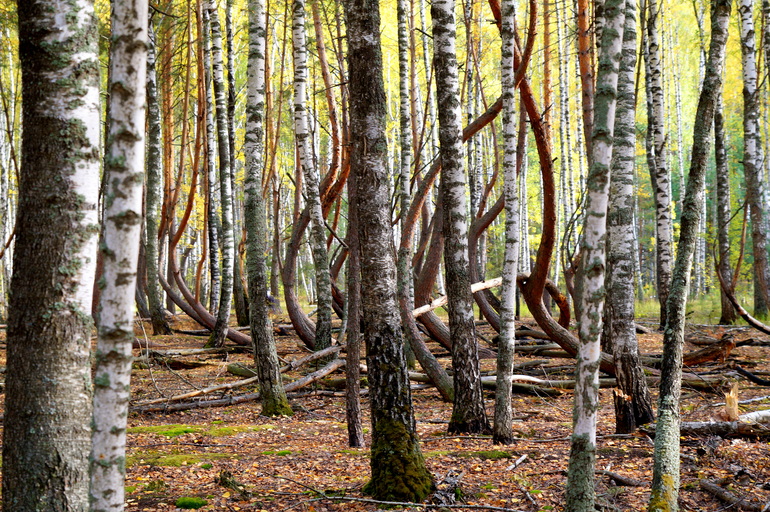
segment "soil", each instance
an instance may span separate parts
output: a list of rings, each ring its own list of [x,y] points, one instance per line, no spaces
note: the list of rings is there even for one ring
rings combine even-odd
[[[335,374],[291,396],[293,417],[271,418],[260,416],[260,402],[172,413],[132,414],[129,418],[126,511],[175,511],[178,498],[201,498],[202,511],[371,511],[383,509],[383,505],[348,499],[368,499],[361,492],[370,475],[368,449],[348,447],[344,396],[337,383],[342,374]],[[453,493],[456,505],[480,505],[520,511],[562,510],[571,430],[572,391],[565,389],[559,397],[516,395],[514,399],[516,443],[509,446],[494,445],[487,436],[448,436],[446,430],[452,404],[442,402],[433,388],[412,391],[417,427],[428,467],[439,483],[448,476],[460,481]],[[770,502],[770,438],[728,439],[708,437],[682,439],[680,510],[689,511],[724,511],[727,505],[700,488],[700,479],[709,479],[759,508]],[[652,474],[653,443],[647,434],[615,435],[612,389],[602,389],[598,433],[597,466],[596,490],[601,510],[645,510]],[[747,382],[731,368],[736,364],[767,379],[769,340],[747,327],[739,331],[736,339],[753,338],[760,346],[738,346],[725,362],[710,363],[691,371],[724,377],[715,392],[682,389],[682,421],[724,420],[724,391],[738,381],[738,400],[763,398],[741,406],[741,413],[769,408],[770,390]],[[228,373],[227,365],[237,363],[252,368],[252,356],[246,352],[175,357],[198,367],[182,369],[168,361],[137,361],[132,380],[133,404],[243,379]],[[137,328],[140,341],[149,339],[157,351],[203,347],[207,337],[184,334],[146,338],[141,334],[150,328],[146,324]],[[573,360],[517,354],[517,362],[543,360],[535,369],[541,378],[571,378]],[[286,362],[309,354],[295,336],[277,336],[279,356]],[[639,336],[642,353],[660,354],[662,336],[655,332]],[[693,334],[719,338],[724,328],[693,325]],[[620,485],[605,474],[610,471],[640,482],[640,486]],[[254,385],[207,396],[214,398],[255,392]],[[368,442],[369,404],[365,393],[362,397],[363,423]],[[199,329],[181,316],[172,327],[183,330]],[[309,366],[284,375],[291,381],[316,369]],[[490,422],[493,415],[494,394],[485,393]],[[486,373],[494,370],[494,360],[484,359],[481,367]],[[489,340],[494,334],[482,323],[478,329]],[[433,345],[434,353],[447,352]],[[687,344],[685,351],[700,348]],[[451,367],[446,356],[440,362]]]

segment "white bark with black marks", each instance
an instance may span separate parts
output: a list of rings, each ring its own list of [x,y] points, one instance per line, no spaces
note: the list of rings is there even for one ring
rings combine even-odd
[[[110,73],[108,134],[106,143],[105,170],[106,190],[101,251],[104,259],[94,382],[91,465],[91,512],[119,512],[124,510],[124,496],[127,416],[129,408],[132,361],[134,301],[142,224],[144,158],[145,106],[148,24],[148,0],[122,0],[113,2],[111,21]]]

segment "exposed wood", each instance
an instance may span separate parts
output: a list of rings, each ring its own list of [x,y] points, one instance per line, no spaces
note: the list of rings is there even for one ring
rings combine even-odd
[[[413,310],[412,314],[416,318],[423,314],[436,309],[446,304],[447,302],[447,296],[442,296],[432,301],[430,304],[428,304],[420,307]],[[498,286],[502,283],[502,278],[498,277],[490,280],[475,283],[471,285],[471,291],[475,293],[482,290]]]

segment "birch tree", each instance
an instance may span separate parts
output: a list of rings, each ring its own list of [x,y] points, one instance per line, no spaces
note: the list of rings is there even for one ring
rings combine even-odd
[[[744,105],[743,126],[743,166],[746,183],[746,196],[751,218],[751,233],[754,261],[753,269],[754,281],[754,315],[761,318],[767,316],[770,305],[767,280],[770,275],[767,253],[767,236],[765,228],[765,211],[761,159],[761,144],[759,128],[759,112],[758,75],[757,71],[753,0],[740,0],[738,4],[743,74],[743,101]]]
[[[96,260],[98,213],[100,118],[98,33],[93,4],[91,0],[61,1],[38,0],[18,3],[23,122],[18,218],[7,332],[7,370],[3,446],[3,509],[21,512],[47,510],[82,512],[88,510],[88,456],[91,444],[90,312]]]
[[[438,108],[440,153],[442,162],[440,190],[444,219],[444,254],[450,330],[452,341],[452,359],[455,396],[452,415],[448,429],[449,433],[474,432],[484,432],[489,430],[483,400],[469,276],[468,231],[466,192],[466,178],[463,165],[462,124],[460,104],[458,69],[456,57],[456,25],[453,0],[437,0],[430,5],[433,22],[434,56]]]
[[[148,49],[147,53],[146,90],[148,136],[146,147],[146,188],[145,209],[146,215],[145,222],[146,230],[145,259],[147,278],[147,298],[154,335],[171,334],[171,329],[163,315],[162,299],[159,281],[159,230],[162,193],[161,132],[161,121],[156,68],[155,31],[150,30]]]
[[[515,108],[515,82],[514,53],[516,20],[515,15],[515,2],[511,0],[503,0],[501,4],[501,21],[502,55],[501,68],[503,92],[503,117],[502,121],[504,150],[503,163],[506,219],[505,226],[505,244],[500,320],[501,327],[498,342],[497,374],[493,434],[493,441],[498,444],[511,444],[513,440],[512,427],[513,423],[512,394],[513,361],[515,341],[515,310],[519,247],[519,200],[517,192],[517,134]]]
[[[309,126],[307,103],[307,83],[308,79],[306,30],[305,25],[305,0],[294,0],[292,4],[293,21],[292,32],[294,59],[294,125],[298,156],[303,175],[307,208],[309,209],[311,222],[310,237],[316,276],[317,319],[315,333],[315,350],[320,350],[331,345],[331,318],[332,308],[331,279],[329,271],[324,218],[320,198],[320,181],[318,171],[313,161],[311,136]]]
[[[113,2],[111,20],[111,34],[108,132],[105,162],[106,192],[101,250],[104,260],[94,383],[91,461],[91,512],[123,511],[126,450],[126,428],[130,395],[130,382],[132,363],[134,300],[142,223],[142,200],[143,190],[146,72],[147,58],[148,0],[125,0]]]
[[[664,103],[664,92],[662,84],[662,68],[658,27],[660,16],[659,6],[657,0],[647,0],[649,12],[647,19],[645,62],[648,121],[648,159],[656,209],[656,229],[655,233],[656,249],[656,265],[657,293],[660,306],[660,329],[664,328],[666,321],[666,305],[671,279],[671,269],[673,257],[672,248],[671,183],[667,157],[667,136],[665,132]]]
[[[432,488],[432,478],[426,467],[416,434],[396,292],[396,271],[392,248],[392,234],[389,211],[390,193],[386,163],[387,147],[385,136],[385,94],[382,73],[382,56],[380,46],[380,25],[378,0],[348,0],[344,3],[348,30],[348,61],[349,65],[351,170],[356,179],[361,272],[361,295],[364,331],[369,372],[372,422],[371,479],[364,490],[379,499],[410,501],[421,501]]]
[[[625,20],[625,0],[607,0],[604,5],[601,42],[594,105],[594,121],[590,148],[592,153],[590,170],[587,179],[585,214],[581,244],[581,257],[576,278],[576,313],[580,341],[575,372],[576,385],[573,412],[573,424],[566,496],[566,511],[588,511],[594,509],[594,471],[596,444],[596,423],[599,399],[598,373],[601,355],[600,337],[605,293],[606,232],[610,169],[613,151],[613,140],[617,94],[617,86]]]
[[[211,53],[212,65],[212,82],[215,99],[218,160],[218,178],[220,194],[221,220],[221,287],[216,322],[210,335],[208,346],[222,346],[226,337],[231,309],[234,272],[233,267],[235,259],[232,185],[228,129],[223,65],[222,32],[215,0],[209,0],[207,7],[210,19],[212,49]],[[214,151],[210,146],[209,151]]]
[[[679,408],[680,400],[685,317],[692,261],[698,234],[697,230],[704,193],[706,168],[710,149],[710,138],[716,101],[721,85],[731,5],[730,0],[713,0],[711,28],[711,39],[705,76],[699,99],[693,130],[693,142],[690,167],[683,205],[679,240],[671,290],[667,305],[667,324],[664,334],[660,389],[656,430],[652,490],[648,507],[648,512],[678,511],[678,497],[680,478],[680,423]]]
[[[264,157],[264,115],[266,22],[263,0],[249,0],[248,6],[249,18],[249,38],[246,133],[244,147],[246,161],[245,208],[245,221],[247,233],[247,252],[250,328],[259,378],[262,403],[262,414],[267,416],[288,415],[292,413],[280,375],[280,369],[268,307],[268,291],[267,270],[265,258],[267,234],[266,215],[262,192]]]
[[[731,200],[730,179],[727,152],[727,137],[724,125],[723,91],[720,89],[716,101],[714,119],[714,136],[716,179],[716,217],[718,256],[717,270],[725,284],[732,287],[733,279],[730,257],[729,223],[731,215]],[[737,314],[724,289],[720,288],[720,299],[721,305],[720,324],[733,324],[737,319]]]
[[[617,104],[610,183],[609,209],[607,219],[607,290],[604,337],[611,341],[618,387],[614,395],[616,433],[628,433],[635,431],[637,426],[650,422],[654,417],[652,402],[640,361],[635,325],[634,226],[634,169],[636,142],[634,77],[636,65],[636,0],[626,0],[625,26],[623,33],[623,47],[618,80]]]

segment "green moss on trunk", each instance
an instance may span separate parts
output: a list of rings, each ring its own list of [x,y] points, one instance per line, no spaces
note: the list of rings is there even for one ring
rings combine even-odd
[[[363,491],[376,499],[415,502],[421,502],[434,488],[432,476],[426,469],[423,456],[416,438],[401,422],[385,419],[378,421],[374,428],[371,455],[372,478]]]

